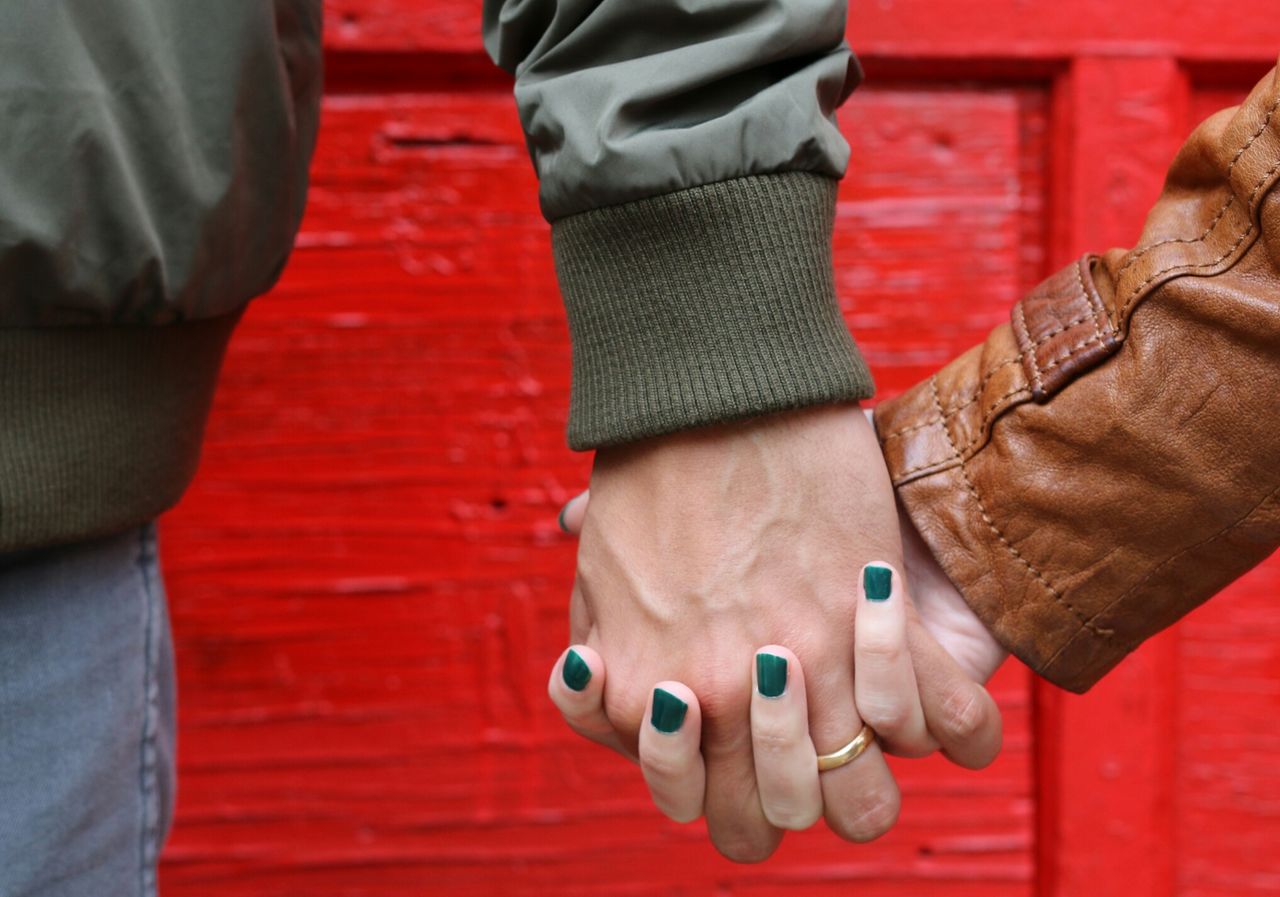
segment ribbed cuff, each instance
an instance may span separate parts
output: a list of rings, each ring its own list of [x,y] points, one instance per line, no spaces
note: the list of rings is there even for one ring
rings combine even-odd
[[[837,181],[820,175],[795,172],[724,181],[567,217],[552,224],[553,248],[572,338],[573,378],[568,440],[571,448],[582,450],[622,443],[693,427],[806,406],[867,398],[873,393],[873,380],[842,319],[835,295],[831,249]]]
[[[110,535],[150,520],[176,503],[195,473],[204,429],[225,347],[240,316],[239,312],[216,318],[162,326],[0,328],[0,554]]]

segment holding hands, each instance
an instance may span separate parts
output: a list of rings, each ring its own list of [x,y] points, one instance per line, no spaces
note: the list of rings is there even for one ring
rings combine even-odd
[[[570,612],[572,647],[557,662],[548,687],[552,699],[575,731],[639,762],[657,807],[681,823],[706,815],[710,837],[724,856],[741,861],[763,860],[778,846],[784,830],[804,830],[822,817],[841,838],[864,842],[885,833],[897,818],[901,798],[882,752],[918,757],[939,749],[962,767],[988,765],[999,750],[1001,725],[994,703],[982,685],[1005,655],[944,576],[898,510],[874,433],[863,413],[847,406],[811,409],[679,434],[598,453],[589,492],[572,501],[561,516],[565,529],[582,535]]]

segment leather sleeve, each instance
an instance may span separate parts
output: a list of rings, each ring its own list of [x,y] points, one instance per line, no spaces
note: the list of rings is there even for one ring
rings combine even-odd
[[[1280,543],[1280,194],[1280,79],[1274,69],[1240,106],[1205,121],[1178,154],[1136,249],[1089,256],[1054,276],[1015,306],[1008,322],[927,381],[877,408],[876,423],[899,498],[934,554],[972,607],[1007,648],[1048,680],[1073,691],[1085,691],[1141,642],[1171,624],[1270,555]]]

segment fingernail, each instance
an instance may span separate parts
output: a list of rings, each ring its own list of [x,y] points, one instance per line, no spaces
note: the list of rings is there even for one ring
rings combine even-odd
[[[572,691],[580,692],[586,687],[592,676],[589,666],[575,650],[570,649],[565,659],[562,670],[562,676],[565,683]]]
[[[785,657],[763,652],[756,655],[757,688],[762,697],[775,698],[781,696],[785,691],[787,679],[787,661]]]
[[[670,734],[679,730],[686,716],[688,705],[671,693],[661,688],[654,689],[651,723],[659,732]]]
[[[878,602],[887,600],[890,596],[892,584],[892,570],[888,567],[876,565],[869,565],[864,568],[863,582],[865,595],[868,600]]]
[[[569,533],[565,520],[565,516],[572,501],[572,499],[563,505],[558,515],[557,520],[558,525],[561,531],[567,534]]]

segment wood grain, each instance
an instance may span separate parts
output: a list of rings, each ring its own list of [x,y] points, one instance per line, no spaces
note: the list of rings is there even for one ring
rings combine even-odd
[[[543,696],[546,671],[564,644],[573,547],[554,530],[555,511],[585,483],[588,459],[563,449],[569,349],[529,161],[506,93],[337,96],[328,103],[310,210],[296,257],[279,290],[255,304],[235,340],[217,402],[200,479],[162,533],[179,642],[183,710],[181,811],[164,869],[165,893],[238,895],[663,893],[669,890],[819,894],[856,883],[878,894],[910,882],[940,895],[1029,893],[1033,820],[1027,675],[1011,666],[994,686],[1006,713],[1007,749],[996,767],[982,774],[962,772],[939,760],[898,764],[907,801],[900,828],[875,846],[855,848],[820,830],[792,839],[766,868],[735,867],[715,856],[700,827],[676,828],[653,811],[635,769],[569,734]],[[1043,158],[1024,159],[1023,133],[1044,130],[1044,98],[1021,90],[923,89],[908,85],[863,93],[841,118],[860,159],[839,203],[841,295],[883,381],[902,385],[991,327],[1023,285],[1025,206],[1040,203]]]
[[[547,669],[563,645],[574,548],[554,527],[556,509],[585,484],[590,459],[563,448],[569,353],[544,224],[506,78],[483,58],[476,0],[326,0],[330,89],[309,209],[296,256],[278,289],[254,304],[232,345],[196,486],[163,526],[162,543],[178,640],[182,705],[180,814],[162,869],[166,897],[713,894],[984,897],[1175,894],[1196,897],[1280,894],[1280,727],[1280,566],[1273,560],[1131,660],[1097,694],[1080,699],[1034,688],[1022,667],[1008,664],[992,685],[1006,716],[1006,752],[991,770],[968,774],[935,759],[895,763],[906,796],[901,826],[879,843],[853,847],[820,830],[791,838],[766,866],[735,867],[714,855],[700,826],[675,827],[653,811],[633,767],[571,736],[542,694]],[[1280,22],[1263,3],[1168,2],[1121,14],[1114,3],[932,0],[884,0],[852,7],[849,34],[873,77],[839,115],[854,156],[839,199],[836,253],[840,302],[886,396],[905,388],[984,337],[1022,292],[1076,250],[1130,242],[1179,131],[1239,97],[1275,58]]]

